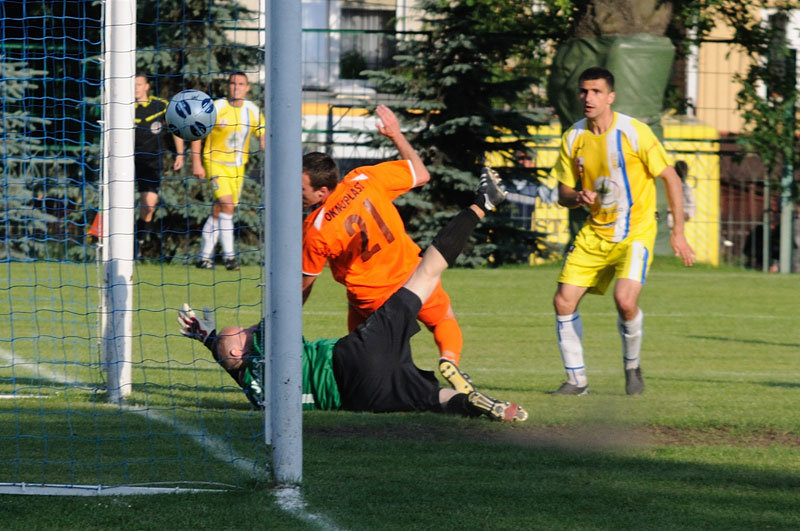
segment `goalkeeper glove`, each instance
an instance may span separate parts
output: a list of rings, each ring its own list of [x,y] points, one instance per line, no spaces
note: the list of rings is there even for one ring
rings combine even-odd
[[[208,306],[203,308],[203,317],[198,317],[190,306],[185,302],[182,307],[178,312],[177,318],[180,329],[180,333],[185,336],[199,340],[216,356],[216,341],[217,343],[215,319],[211,310]]]

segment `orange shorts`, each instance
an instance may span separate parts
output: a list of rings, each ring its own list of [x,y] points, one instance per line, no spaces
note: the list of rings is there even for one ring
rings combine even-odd
[[[439,282],[431,295],[421,308],[416,318],[429,328],[434,327],[443,319],[451,305],[450,299],[448,295],[442,287],[441,282]],[[351,301],[349,305],[348,318],[348,327],[349,331],[353,331],[357,326],[366,320],[368,316],[381,307],[384,302],[394,293],[394,291],[385,296],[370,302],[363,302],[356,308]]]

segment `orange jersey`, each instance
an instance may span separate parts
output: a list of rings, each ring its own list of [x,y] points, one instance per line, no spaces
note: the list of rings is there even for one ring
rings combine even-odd
[[[348,173],[322,205],[307,217],[303,226],[303,247],[302,266],[304,275],[316,276],[321,273],[327,260],[335,280],[346,286],[349,301],[354,305],[359,306],[382,297],[387,291],[394,290],[408,278],[420,260],[420,249],[406,233],[403,222],[392,200],[416,186],[416,176],[409,160],[399,160],[358,168]]]

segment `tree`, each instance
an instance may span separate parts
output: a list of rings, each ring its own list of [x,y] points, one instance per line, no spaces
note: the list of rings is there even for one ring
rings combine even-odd
[[[37,86],[29,80],[34,76],[40,76],[46,72],[29,69],[26,62],[8,60],[0,54],[0,76],[4,80],[0,85],[0,100],[3,104],[0,108],[0,139],[2,139],[4,192],[0,201],[0,260],[29,260],[37,256],[44,256],[47,250],[42,236],[47,234],[47,223],[56,221],[55,217],[33,207],[35,199],[33,192],[35,175],[31,175],[32,159],[43,157],[42,141],[32,135],[39,127],[48,124],[48,120],[31,115],[25,103],[26,96]]]
[[[778,188],[780,196],[780,231],[779,260],[781,272],[787,273],[791,270],[792,237],[791,233],[796,202],[798,198],[798,182],[795,176],[795,170],[800,162],[796,123],[797,83],[797,51],[789,48],[787,44],[787,30],[790,8],[797,5],[793,1],[780,6],[766,23],[754,17],[748,18],[739,10],[728,7],[723,11],[735,22],[736,40],[750,55],[752,62],[746,74],[737,73],[735,77],[743,86],[737,97],[738,108],[743,112],[746,128],[739,141],[753,153],[757,153],[767,168],[767,174],[764,183],[764,211],[761,231],[764,236],[762,250],[764,271],[768,271],[772,245],[769,228],[771,224],[770,188]]]
[[[166,98],[185,88],[196,88],[214,94],[223,94],[228,73],[239,70],[258,69],[263,65],[263,51],[256,46],[244,46],[229,39],[229,30],[235,28],[241,33],[244,25],[258,21],[257,14],[236,0],[138,0],[137,5],[137,66],[157,77],[159,94]]]
[[[455,209],[471,200],[480,170],[488,152],[500,152],[511,167],[496,167],[502,178],[536,179],[536,170],[517,165],[516,153],[527,151],[526,141],[530,138],[529,127],[548,121],[549,116],[542,109],[545,101],[530,87],[540,84],[546,75],[547,62],[546,41],[557,36],[566,26],[562,13],[556,10],[534,11],[531,2],[499,0],[461,0],[455,1],[423,0],[419,6],[424,15],[422,33],[401,37],[397,44],[396,66],[384,71],[372,71],[367,73],[382,92],[400,95],[400,101],[392,104],[409,125],[411,142],[423,157],[432,176],[431,182],[414,193],[407,194],[397,201],[411,235],[421,246],[429,243],[443,219],[449,218]],[[461,264],[476,265],[491,257],[495,264],[526,260],[532,251],[534,235],[530,231],[514,227],[508,217],[493,216],[473,236],[471,249],[467,249],[459,260]]]

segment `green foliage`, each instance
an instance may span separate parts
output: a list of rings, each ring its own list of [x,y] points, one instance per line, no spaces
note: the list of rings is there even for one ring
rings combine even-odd
[[[259,69],[263,62],[263,52],[256,46],[237,45],[231,40],[229,32],[236,30],[241,37],[245,26],[258,26],[258,14],[244,6],[242,2],[235,0],[210,1],[206,0],[140,0],[137,4],[137,66],[157,77],[157,93],[167,98],[185,88],[197,88],[213,94],[223,94],[228,73],[239,70],[244,71]]]
[[[779,9],[771,21],[763,22],[757,19],[746,19],[735,11],[728,11],[729,17],[736,22],[736,41],[752,59],[752,64],[745,74],[736,73],[735,78],[743,86],[737,96],[737,104],[746,123],[746,129],[739,140],[748,150],[757,153],[768,169],[768,178],[777,179],[784,164],[793,163],[796,168],[799,161],[796,146],[795,106],[797,97],[796,82],[796,64],[795,51],[788,48],[786,37],[786,23],[789,13],[784,9]]]
[[[0,260],[25,260],[46,255],[45,240],[49,223],[57,222],[56,217],[34,207],[33,187],[36,179],[35,169],[36,163],[31,159],[42,158],[44,151],[41,140],[32,136],[35,131],[50,122],[32,115],[25,103],[26,96],[38,86],[29,80],[34,76],[42,76],[45,72],[29,68],[26,62],[8,60],[0,54],[0,77],[4,80],[0,85],[0,133],[3,155],[3,193],[0,199]]]
[[[364,77],[361,73],[367,66],[363,55],[356,50],[351,50],[342,54],[340,61],[340,77],[343,79],[361,79]]]
[[[412,237],[422,245],[428,244],[444,219],[471,200],[487,152],[502,152],[511,168],[498,167],[501,176],[537,180],[535,170],[517,166],[516,152],[527,152],[528,127],[548,121],[542,100],[530,87],[541,84],[546,75],[547,58],[546,41],[564,29],[562,13],[534,12],[529,2],[511,2],[496,0],[448,1],[424,0],[418,5],[424,13],[423,32],[398,40],[394,67],[386,71],[367,72],[380,91],[401,95],[401,101],[391,104],[409,124],[409,140],[422,156],[432,176],[431,182],[415,193],[407,194],[397,202]],[[491,256],[496,262],[522,260],[532,249],[520,250],[520,243],[526,241],[526,231],[514,228],[508,218],[498,217],[481,227],[472,239],[472,245],[458,261],[464,265],[478,265]]]
[[[193,177],[187,169],[180,175],[168,174],[163,178],[159,198],[160,204],[153,217],[161,230],[161,251],[152,248],[143,253],[145,258],[158,260],[194,263],[199,253],[203,225],[211,212],[213,203],[212,188],[209,182]],[[239,262],[243,265],[260,263],[263,258],[262,235],[263,225],[263,204],[261,178],[257,171],[250,171],[245,181],[234,218],[235,227],[235,243]],[[248,166],[255,170],[260,169],[260,164],[252,157]]]

